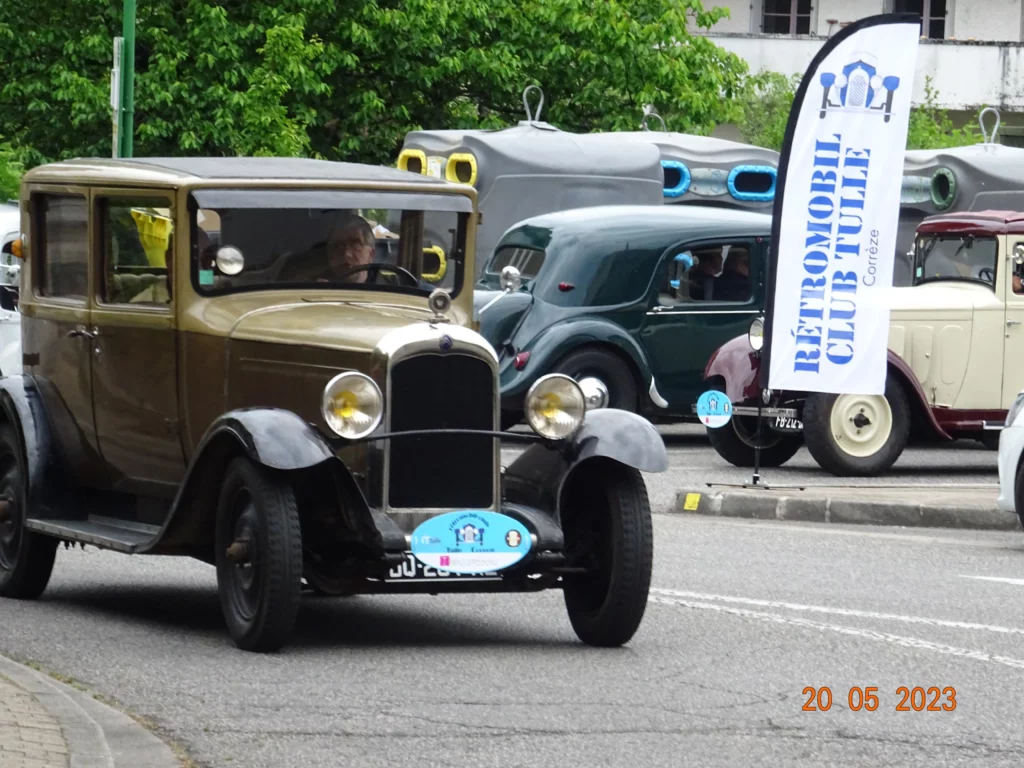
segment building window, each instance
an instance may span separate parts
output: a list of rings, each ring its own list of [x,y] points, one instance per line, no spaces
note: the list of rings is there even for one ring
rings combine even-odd
[[[764,0],[763,4],[762,25],[762,31],[767,34],[797,34],[806,35],[811,33],[811,13],[812,9],[811,0]]]
[[[922,36],[932,39],[944,39],[946,34],[947,0],[893,0],[893,13],[911,13],[921,17]]]

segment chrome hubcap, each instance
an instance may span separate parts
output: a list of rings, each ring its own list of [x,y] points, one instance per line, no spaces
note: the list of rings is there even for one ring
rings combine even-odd
[[[609,392],[607,387],[602,380],[596,377],[588,376],[579,380],[578,383],[584,395],[587,410],[603,408],[607,407],[609,396]]]

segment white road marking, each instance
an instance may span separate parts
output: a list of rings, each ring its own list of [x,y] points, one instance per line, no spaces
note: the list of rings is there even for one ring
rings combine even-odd
[[[651,595],[648,602],[702,610],[708,610],[772,623],[783,624],[853,636],[865,639],[883,642],[918,650],[924,650],[946,655],[994,663],[1017,669],[1024,670],[1024,660],[941,644],[925,640],[869,630],[815,622],[804,619],[729,607],[721,604],[705,603]]]
[[[1004,577],[977,576],[967,575],[960,575],[961,578],[967,578],[986,581],[999,582],[1017,585],[1024,585],[1024,579],[1020,579]]]
[[[930,626],[967,630],[976,630],[1007,634],[1024,635],[1024,629],[967,622],[962,622],[868,611],[791,603],[666,589],[650,588],[651,594],[675,598],[684,598],[705,601],[740,604],[765,608],[780,609],[803,612],[830,614],[840,616],[919,624]]]

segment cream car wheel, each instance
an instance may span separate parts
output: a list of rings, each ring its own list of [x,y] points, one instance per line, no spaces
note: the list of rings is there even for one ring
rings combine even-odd
[[[891,435],[893,424],[892,409],[884,396],[876,395],[840,395],[833,405],[830,421],[830,427],[837,446],[846,453],[854,457],[863,458],[874,455],[883,448]]]
[[[809,453],[822,468],[836,476],[875,476],[888,470],[901,454],[909,439],[912,419],[910,403],[900,381],[891,375],[887,378],[884,395],[841,395],[826,393],[808,393],[803,406],[803,436]]]

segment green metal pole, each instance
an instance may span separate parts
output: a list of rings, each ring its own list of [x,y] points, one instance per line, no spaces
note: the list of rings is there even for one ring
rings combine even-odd
[[[124,40],[122,49],[121,76],[122,97],[121,101],[122,117],[119,128],[120,157],[129,158],[133,156],[134,79],[136,8],[136,0],[124,0],[123,21],[123,36]]]

